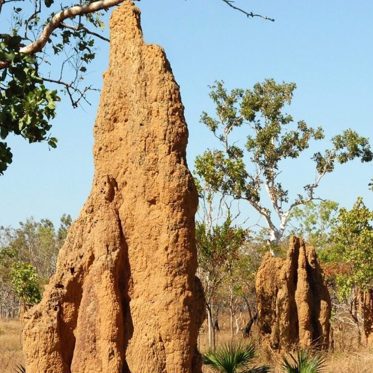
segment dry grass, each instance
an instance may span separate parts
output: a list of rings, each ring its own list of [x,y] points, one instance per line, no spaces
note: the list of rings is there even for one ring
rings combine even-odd
[[[359,352],[344,353],[340,353],[328,354],[327,359],[327,373],[371,373],[373,370],[373,350],[363,350]]]
[[[14,373],[17,364],[23,363],[23,357],[21,349],[21,333],[22,327],[21,322],[16,320],[8,321],[0,320],[0,373]],[[329,353],[325,355],[327,365],[324,373],[369,373],[373,372],[373,349],[361,349],[355,350]],[[275,367],[274,373],[281,373],[280,365],[281,357],[275,354],[269,349],[262,344],[257,343],[257,348],[258,356],[256,362],[258,364],[269,364]],[[230,341],[230,333],[224,328],[217,336],[217,343],[222,344]],[[207,351],[207,338],[205,333],[201,333],[199,340],[200,347],[202,351]],[[235,336],[235,340],[240,340],[240,336]],[[206,373],[210,371],[204,369]]]
[[[14,320],[7,321],[3,320],[0,320],[0,373],[14,373],[17,364],[23,363],[23,356],[21,348],[21,336],[22,326],[20,321]]]
[[[373,351],[366,350],[356,353],[329,353],[325,354],[326,365],[324,370],[321,372],[326,373],[372,373],[373,369]],[[273,361],[272,366],[275,366],[274,373],[282,373],[281,366],[281,359],[278,355],[278,357],[273,357]]]
[[[347,346],[342,340],[335,344],[339,347],[343,345],[343,351],[340,349],[334,352],[325,353],[326,366],[323,373],[373,373],[373,349],[363,348],[357,349],[355,343],[354,346],[349,339]],[[281,366],[282,356],[276,353],[263,343],[254,338],[253,342],[255,343],[257,352],[257,357],[254,363],[258,365],[266,364],[273,367],[273,373],[282,373]],[[227,323],[223,323],[223,328],[217,335],[217,345],[223,344],[231,341],[230,333],[227,329]],[[199,338],[199,347],[202,352],[207,352],[207,337],[205,327]],[[240,341],[244,343],[249,341],[243,339],[239,334],[234,337],[234,341]],[[348,339],[348,336],[342,334],[337,338]],[[213,371],[204,368],[204,373],[209,373]],[[254,336],[258,333],[254,328],[253,332]]]

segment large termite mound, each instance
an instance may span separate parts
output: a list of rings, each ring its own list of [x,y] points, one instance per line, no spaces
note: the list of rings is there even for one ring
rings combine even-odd
[[[74,224],[59,255],[56,273],[45,290],[42,302],[29,313],[24,332],[24,347],[27,373],[200,373],[200,357],[197,350],[197,335],[204,316],[203,293],[195,275],[197,263],[194,236],[194,217],[197,205],[197,193],[187,166],[185,156],[188,135],[179,90],[164,52],[159,46],[144,44],[140,23],[140,11],[131,3],[127,2],[113,12],[111,20],[110,66],[104,77],[104,84],[94,132],[95,138],[94,154],[95,172],[92,190],[79,218]]]
[[[256,285],[258,316],[258,325],[262,335],[268,338],[273,349],[285,349],[295,346],[305,347],[312,346],[323,348],[327,348],[329,343],[331,304],[330,298],[314,248],[305,245],[304,241],[292,236],[286,259],[276,258],[267,253],[257,273]]]

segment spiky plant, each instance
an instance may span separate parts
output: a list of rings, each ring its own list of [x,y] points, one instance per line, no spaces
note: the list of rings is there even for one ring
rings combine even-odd
[[[288,357],[284,357],[282,365],[284,373],[320,373],[324,371],[325,365],[325,360],[323,356],[317,355],[313,355],[309,352],[304,350],[299,350],[296,355],[290,353]]]
[[[269,367],[265,366],[249,368],[255,355],[255,348],[252,344],[246,345],[231,343],[220,346],[216,351],[210,351],[203,356],[203,362],[215,371],[223,373],[265,373],[269,372]]]

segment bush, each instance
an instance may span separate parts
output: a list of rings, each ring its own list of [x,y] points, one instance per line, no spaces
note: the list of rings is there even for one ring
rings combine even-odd
[[[308,351],[300,350],[295,357],[294,354],[289,354],[288,358],[284,356],[282,365],[284,373],[319,373],[323,371],[325,367],[325,360],[322,356],[318,355],[311,355]]]
[[[254,367],[249,368],[255,355],[255,348],[252,344],[246,345],[230,343],[231,344],[226,344],[220,347],[215,351],[210,351],[203,356],[203,360],[204,364],[210,366],[214,371],[224,373],[265,373],[269,372],[269,367],[266,366]]]

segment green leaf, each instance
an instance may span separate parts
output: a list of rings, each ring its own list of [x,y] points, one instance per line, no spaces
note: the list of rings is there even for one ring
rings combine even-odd
[[[54,0],[44,0],[44,3],[48,9],[51,5],[55,4],[54,3]]]
[[[51,137],[50,139],[49,137],[48,144],[49,146],[53,148],[57,148],[57,142],[58,142],[57,138],[53,137]]]

